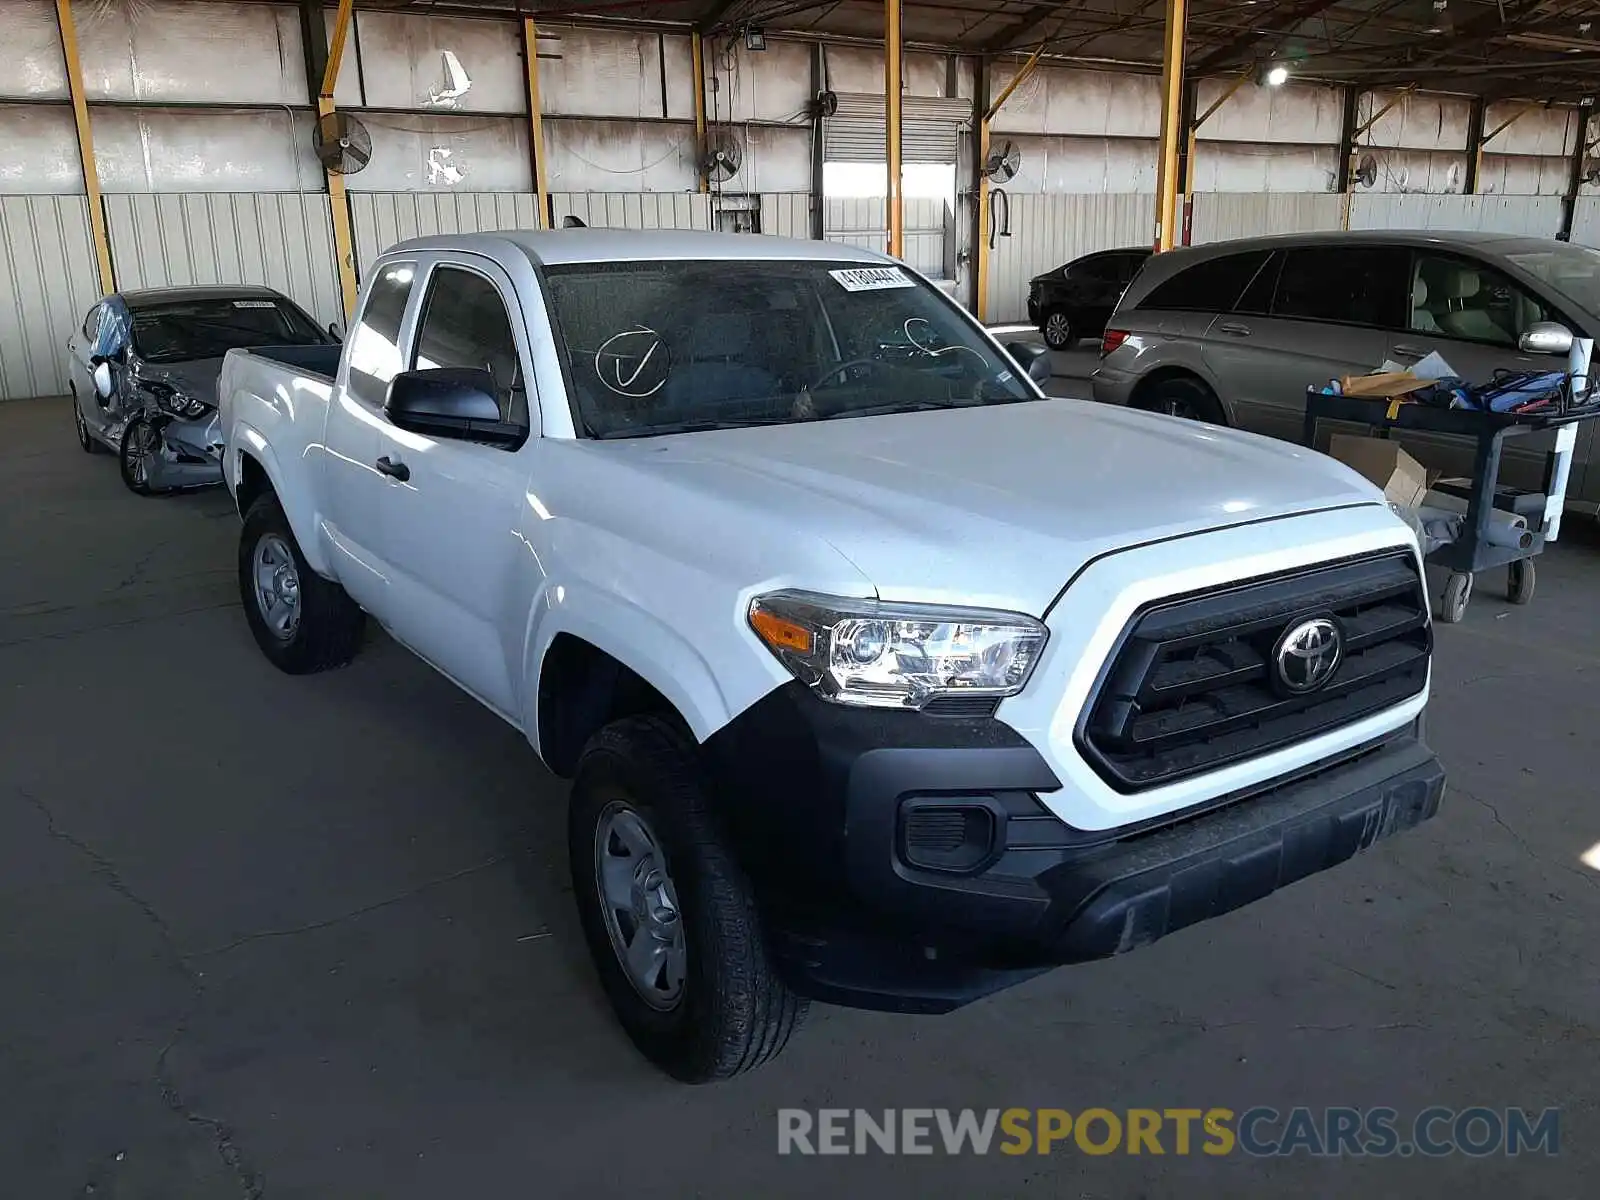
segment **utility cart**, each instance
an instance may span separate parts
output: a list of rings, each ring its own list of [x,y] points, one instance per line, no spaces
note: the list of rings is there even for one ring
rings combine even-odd
[[[1455,623],[1465,616],[1476,573],[1501,566],[1508,567],[1507,598],[1514,604],[1528,604],[1535,590],[1534,559],[1558,533],[1578,422],[1600,417],[1600,396],[1589,392],[1580,406],[1569,397],[1552,410],[1521,414],[1396,402],[1389,398],[1352,397],[1308,389],[1302,441],[1312,449],[1321,420],[1365,425],[1383,439],[1396,429],[1458,436],[1476,442],[1472,480],[1466,485],[1436,484],[1434,490],[1463,499],[1468,505],[1459,537],[1427,554],[1427,561],[1450,571],[1435,617],[1442,622]],[[1556,444],[1548,456],[1542,492],[1524,492],[1498,484],[1502,448],[1507,440],[1557,430]],[[1526,546],[1499,545],[1489,539],[1495,509],[1525,518],[1530,536]]]

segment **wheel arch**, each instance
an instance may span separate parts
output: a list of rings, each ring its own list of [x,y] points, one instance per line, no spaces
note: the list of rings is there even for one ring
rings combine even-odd
[[[1222,423],[1231,426],[1237,425],[1235,415],[1213,380],[1203,372],[1191,366],[1174,364],[1157,368],[1140,379],[1129,395],[1128,407],[1146,409],[1162,384],[1178,381],[1189,381],[1202,386],[1215,403],[1222,418]]]

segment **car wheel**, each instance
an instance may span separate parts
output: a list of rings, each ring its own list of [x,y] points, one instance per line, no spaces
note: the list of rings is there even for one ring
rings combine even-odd
[[[156,494],[150,482],[154,465],[160,453],[161,441],[160,432],[148,421],[141,417],[129,421],[124,428],[119,454],[122,478],[128,489],[138,495],[149,496]]]
[[[1134,407],[1151,412],[1214,424],[1226,424],[1220,403],[1208,387],[1198,379],[1187,377],[1170,377],[1145,386],[1134,403]]]
[[[80,406],[77,395],[74,391],[70,397],[73,413],[75,429],[80,447],[87,454],[98,454],[103,452],[103,447],[92,435],[88,427]]]
[[[649,716],[624,719],[606,727],[590,741],[578,763],[569,809],[569,854],[574,892],[584,933],[604,989],[627,1035],[649,1060],[680,1081],[698,1083],[725,1079],[765,1063],[783,1049],[805,1016],[807,1002],[789,991],[771,966],[750,885],[727,848],[714,819],[694,749],[668,722]]]
[[[258,497],[244,518],[238,554],[238,577],[242,604],[253,635],[265,656],[287,674],[308,674],[348,664],[357,652],[365,620],[364,614],[339,585],[320,577],[310,568],[274,495]]]
[[[1041,331],[1048,346],[1053,350],[1062,351],[1070,349],[1078,339],[1067,313],[1061,310],[1054,310],[1047,315],[1041,327]]]

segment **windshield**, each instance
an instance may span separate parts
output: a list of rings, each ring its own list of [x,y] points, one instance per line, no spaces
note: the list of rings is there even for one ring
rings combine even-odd
[[[1506,254],[1508,261],[1565,295],[1589,313],[1600,314],[1600,253],[1590,248],[1559,243],[1551,243],[1537,251]]]
[[[547,271],[550,309],[583,423],[594,437],[616,437],[793,422],[1036,399],[1011,362],[989,345],[948,300],[898,267],[826,262],[677,260],[552,266]]]
[[[175,301],[131,307],[132,341],[136,354],[149,363],[169,363],[222,357],[229,349],[287,345],[318,344],[328,342],[328,336],[297,308],[283,300],[258,297],[223,297]]]

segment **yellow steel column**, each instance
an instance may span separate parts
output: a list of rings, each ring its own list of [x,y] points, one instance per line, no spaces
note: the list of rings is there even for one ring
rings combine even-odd
[[[1154,247],[1158,252],[1173,248],[1181,232],[1178,227],[1178,153],[1180,141],[1188,132],[1182,128],[1182,107],[1186,28],[1188,0],[1166,0],[1162,87],[1162,114],[1159,143]]]
[[[976,249],[977,277],[975,311],[980,322],[987,319],[989,276],[991,266],[989,197],[990,193],[988,176],[984,169],[990,153],[992,136],[992,121],[1004,104],[1037,67],[1047,44],[1041,43],[1015,73],[1001,93],[981,111],[978,124],[977,153],[978,184],[977,188],[978,220],[978,245]],[[980,88],[978,102],[981,108],[987,101],[987,84],[990,74],[985,64],[978,77],[985,85]]]
[[[344,312],[347,321],[353,316],[357,298],[357,283],[354,265],[353,242],[348,201],[343,176],[330,170],[326,172],[330,210]],[[335,112],[334,93],[352,18],[353,0],[339,0],[333,34],[329,44],[328,58],[317,105],[319,122]]]
[[[901,0],[886,0],[885,92],[887,183],[888,254],[899,259],[904,255],[904,209],[901,136],[902,112],[902,65]]]
[[[106,295],[116,290],[104,210],[97,171],[74,20],[70,0],[56,0],[56,11],[76,129],[77,140],[101,290]]]
[[[708,152],[705,84],[705,65],[703,39],[699,30],[691,32],[691,53],[694,76],[693,94],[697,161],[696,168],[699,191],[706,194],[709,190],[709,179],[705,168]]]
[[[524,19],[523,36],[527,78],[527,97],[530,124],[529,133],[539,225],[540,230],[550,228],[550,212],[546,162],[546,149],[542,131],[542,108],[537,60],[537,32],[535,19],[529,17]]]

